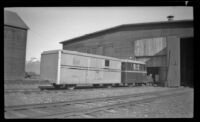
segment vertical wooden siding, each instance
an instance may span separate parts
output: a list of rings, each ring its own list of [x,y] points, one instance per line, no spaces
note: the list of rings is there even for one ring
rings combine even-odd
[[[164,55],[167,53],[165,52],[160,53],[165,47],[166,49],[166,38],[164,37],[159,37],[157,38],[150,38],[146,39],[138,40],[135,41],[135,56],[153,56],[158,54],[159,55]]]
[[[14,28],[6,26],[4,26],[4,76],[5,80],[11,80],[20,78],[24,77],[25,69],[25,64],[26,46],[26,41],[27,31],[22,29]]]
[[[168,86],[180,86],[180,38],[179,38],[176,36],[171,36],[167,38],[167,59],[168,59],[167,61],[168,65],[167,76]]]

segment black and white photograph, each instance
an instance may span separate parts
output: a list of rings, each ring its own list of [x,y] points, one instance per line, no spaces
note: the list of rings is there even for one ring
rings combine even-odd
[[[194,118],[194,87],[193,83],[194,55],[193,51],[194,39],[194,27],[193,23],[194,19],[193,6],[183,6],[99,6],[95,6],[41,7],[4,7],[4,119],[93,119],[116,118],[140,118],[144,119],[155,118]]]

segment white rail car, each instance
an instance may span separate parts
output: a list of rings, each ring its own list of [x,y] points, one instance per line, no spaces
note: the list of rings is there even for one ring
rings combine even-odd
[[[58,87],[65,86],[74,86],[78,84],[94,84],[92,85],[101,84],[120,84],[121,82],[121,61],[120,59],[104,56],[95,55],[91,54],[76,52],[77,51],[59,50],[55,50],[51,51],[46,51],[41,54],[41,63],[40,70],[41,78],[47,80],[49,80],[53,85]]]

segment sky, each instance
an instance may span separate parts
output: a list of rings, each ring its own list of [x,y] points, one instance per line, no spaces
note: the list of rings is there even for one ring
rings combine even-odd
[[[148,22],[167,21],[167,15],[174,15],[174,20],[189,20],[187,19],[193,20],[193,7],[183,6],[176,6],[170,7],[171,6],[167,7],[15,7],[5,8],[3,9],[15,12],[18,14],[30,29],[28,31],[26,51],[26,60],[30,60],[32,58],[36,58],[40,60],[41,53],[44,51],[62,49],[62,45],[59,42],[74,38],[80,36],[97,31],[116,26],[124,24],[143,23]]]

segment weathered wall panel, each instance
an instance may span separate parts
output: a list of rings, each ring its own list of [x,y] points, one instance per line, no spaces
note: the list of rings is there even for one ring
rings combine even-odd
[[[147,67],[163,67],[167,66],[166,58],[168,57],[164,56],[158,56],[156,57],[138,57],[137,60],[142,61],[146,63]]]
[[[26,46],[26,38],[27,32],[26,30],[12,27],[4,26],[4,76],[5,80],[10,80],[19,79],[24,77],[25,69],[25,64]]]
[[[160,55],[164,55],[167,53],[165,52],[161,52],[165,47],[166,49],[166,38],[164,37],[160,37],[156,38],[150,38],[146,39],[138,40],[135,41],[135,50],[134,52],[135,56],[151,56]]]
[[[175,86],[180,86],[180,38],[179,38],[176,36],[169,36],[171,37],[167,37],[167,59],[168,59],[167,61],[168,65],[167,78],[168,86],[174,87]]]
[[[164,86],[165,84],[164,83],[167,79],[167,67],[160,67],[159,72],[159,80]]]

